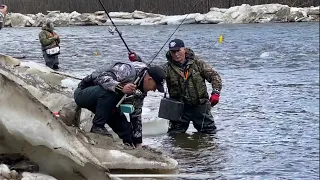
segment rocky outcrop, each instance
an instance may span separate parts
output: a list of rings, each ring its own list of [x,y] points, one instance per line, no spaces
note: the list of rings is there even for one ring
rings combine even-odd
[[[195,13],[183,15],[167,16],[159,14],[148,13],[140,11],[135,11],[131,13],[127,12],[110,12],[109,14],[116,25],[166,25],[179,24],[184,20],[183,24],[207,24],[230,23],[255,23],[278,22],[296,22],[315,21],[319,21],[319,7],[297,8],[279,4],[268,4],[251,6],[247,4],[243,4],[240,6],[235,6],[228,9],[211,8],[209,12],[205,14]],[[9,13],[6,17],[5,26],[10,27],[40,27],[47,20],[53,21],[56,26],[88,26],[111,25],[111,23],[104,11],[100,11],[93,13],[85,13],[81,14],[77,12],[67,13],[62,13],[58,11],[51,11],[45,15],[41,13],[34,15],[29,14],[25,15],[17,13]]]
[[[57,180],[54,177],[40,173],[38,172],[39,168],[38,164],[35,163],[30,161],[30,159],[26,157],[21,154],[15,153],[8,153],[6,154],[0,154],[0,180],[6,179],[11,180],[31,180],[36,179]]]
[[[86,179],[91,180],[110,179],[109,174],[114,171],[138,171],[163,173],[168,172],[176,172],[178,165],[177,161],[159,152],[147,147],[133,149],[122,144],[120,140],[94,134],[87,132],[83,127],[90,123],[92,119],[91,114],[86,111],[82,111],[77,115],[77,108],[74,104],[73,95],[73,91],[68,85],[68,81],[73,81],[69,75],[61,73],[57,74],[52,70],[44,65],[31,62],[22,62],[9,56],[0,55],[0,102],[5,102],[0,104],[0,154],[14,153],[23,154],[31,161],[39,165],[39,172],[50,175],[60,180]],[[54,112],[60,112],[58,117]]]

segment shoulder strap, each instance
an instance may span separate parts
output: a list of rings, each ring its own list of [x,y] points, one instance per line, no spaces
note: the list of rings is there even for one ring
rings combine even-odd
[[[198,99],[200,105],[200,96],[198,88],[194,79],[193,75],[190,76],[192,77],[190,77],[196,92],[197,99]],[[197,63],[197,60],[194,60],[194,65],[195,65],[197,69],[192,69],[195,70],[199,71],[199,67]],[[202,76],[202,72],[200,72],[201,77]]]

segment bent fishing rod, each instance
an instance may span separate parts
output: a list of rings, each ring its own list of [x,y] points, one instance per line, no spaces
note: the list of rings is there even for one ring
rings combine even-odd
[[[123,38],[116,25],[115,25],[108,12],[104,6],[101,0],[99,0],[100,3],[106,14],[110,20],[116,31],[120,37],[122,41],[127,49],[130,54],[131,52],[131,51]]]
[[[185,20],[191,13],[198,4],[204,0],[199,0],[193,7],[190,12],[190,13],[186,15],[186,16],[178,26],[168,38],[161,48],[159,50],[152,59],[147,65],[148,68],[154,60],[158,55],[167,43],[179,28],[183,23]],[[147,71],[147,67],[146,69],[141,71],[133,83],[135,85],[144,77]],[[123,101],[124,101],[127,96],[127,94],[125,94],[121,99],[116,106],[118,108]],[[100,2],[102,1],[100,0],[99,0]]]

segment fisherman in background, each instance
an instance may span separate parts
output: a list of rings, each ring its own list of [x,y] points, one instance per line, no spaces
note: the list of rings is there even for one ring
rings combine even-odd
[[[7,6],[2,4],[0,4],[0,30],[3,28],[4,24],[4,20],[7,13]]]
[[[59,61],[58,56],[60,53],[60,39],[58,35],[54,32],[54,25],[52,22],[48,22],[42,27],[42,31],[39,34],[39,38],[42,48],[43,55],[45,62],[46,66],[47,66],[54,70],[58,70],[59,68]]]
[[[86,108],[95,114],[92,127],[90,132],[112,137],[105,127],[107,123],[112,129],[123,141],[123,143],[132,147],[141,147],[142,141],[142,125],[141,118],[143,101],[146,96],[148,91],[155,91],[156,89],[160,92],[164,92],[163,84],[165,79],[165,74],[162,68],[157,66],[147,67],[146,64],[136,59],[129,60],[133,62],[124,63],[118,62],[108,67],[106,66],[93,72],[93,73],[85,77],[79,84],[74,93],[75,102],[82,108]],[[128,122],[125,115],[116,106],[125,93],[129,97],[122,103],[127,104],[132,104],[134,107],[134,112],[130,116],[130,122]],[[141,79],[137,84],[133,84],[137,76],[142,74]]]
[[[202,60],[196,58],[194,52],[189,48],[185,48],[184,42],[179,39],[174,39],[169,44],[169,50],[166,54],[167,62],[162,66],[166,73],[166,81],[170,98],[184,103],[184,109],[181,117],[179,121],[170,121],[168,132],[169,134],[180,133],[185,133],[189,126],[190,121],[192,121],[195,128],[198,132],[210,134],[216,132],[216,128],[211,111],[211,107],[216,105],[219,101],[220,92],[222,88],[222,82],[220,76],[215,70]],[[206,80],[211,84],[213,89],[209,97],[205,81]]]

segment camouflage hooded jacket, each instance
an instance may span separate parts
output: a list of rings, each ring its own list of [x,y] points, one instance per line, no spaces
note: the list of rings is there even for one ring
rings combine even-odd
[[[118,62],[109,66],[105,66],[95,71],[91,74],[87,76],[79,83],[78,87],[85,88],[90,86],[99,85],[106,90],[111,91],[118,93],[117,86],[119,85],[123,85],[127,83],[133,83],[136,78],[141,71],[147,67],[143,62],[139,62],[125,63]],[[143,102],[144,98],[147,96],[147,92],[141,92],[127,97],[123,104],[132,104],[135,110],[130,116],[130,121],[132,125],[133,135],[133,141],[136,143],[142,143],[142,122],[141,118]],[[119,94],[123,95],[122,93]]]
[[[207,87],[204,80],[207,80],[212,85],[212,89],[220,92],[222,88],[222,83],[220,75],[211,67],[206,63],[202,60],[196,58],[194,52],[190,49],[186,48],[186,64],[183,65],[173,60],[168,50],[166,54],[166,58],[169,61],[162,66],[165,71],[167,76],[166,81],[170,98],[176,99],[184,102],[189,105],[196,105],[203,104],[208,102],[209,96],[207,91]]]
[[[53,38],[54,34],[55,36],[56,34],[53,30],[53,28],[50,28],[48,24],[46,24],[46,25],[42,27],[42,30],[39,34],[39,39],[43,50],[49,49],[54,47],[59,46],[60,42],[60,38],[56,39]]]

